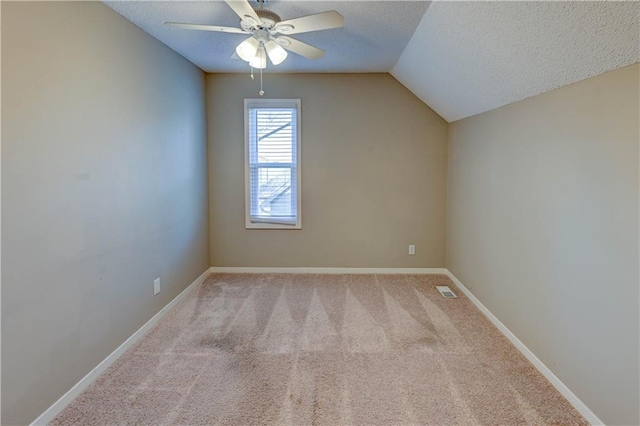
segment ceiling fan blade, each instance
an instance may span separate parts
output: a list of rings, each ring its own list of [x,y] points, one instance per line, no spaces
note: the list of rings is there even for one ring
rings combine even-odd
[[[258,25],[262,24],[261,20],[253,8],[247,0],[224,0],[243,21],[248,17],[254,20]]]
[[[315,14],[279,22],[275,27],[275,31],[276,31],[282,34],[295,34],[316,31],[344,27],[344,17],[334,10],[321,13]]]
[[[194,24],[182,23],[170,22],[166,22],[165,25],[185,29],[195,30],[212,31],[231,33],[244,34],[250,33],[240,28],[220,26],[206,25]]]
[[[281,36],[276,39],[276,42],[286,49],[301,56],[311,59],[317,59],[323,56],[325,52],[322,50],[310,45],[295,39],[285,36]]]

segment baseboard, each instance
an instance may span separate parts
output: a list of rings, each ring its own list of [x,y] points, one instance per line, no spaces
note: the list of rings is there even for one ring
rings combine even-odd
[[[447,274],[446,268],[365,268],[321,267],[212,267],[210,272],[227,273],[301,273],[324,274]]]
[[[34,421],[30,425],[45,425],[57,415],[128,349],[148,331],[173,307],[204,281],[209,274],[217,272],[238,273],[305,273],[328,274],[446,274],[466,296],[511,342],[577,410],[591,425],[605,425],[602,421],[530,350],[494,315],[446,268],[324,268],[232,267],[210,267],[191,284],[163,308],[60,398]]]
[[[209,268],[192,283],[164,307],[116,349],[85,376],[60,398],[35,420],[31,424],[32,426],[37,425],[45,425],[51,421],[71,402],[126,351],[159,321],[168,311],[182,300],[193,290],[200,285],[211,272],[211,268]]]
[[[485,306],[468,290],[447,268],[446,273],[456,285],[477,308],[484,314],[537,369],[574,407],[591,425],[605,425],[573,392],[521,341]]]

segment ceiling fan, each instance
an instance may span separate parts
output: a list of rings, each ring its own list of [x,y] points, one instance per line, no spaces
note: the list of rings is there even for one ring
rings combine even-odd
[[[267,56],[274,65],[278,65],[287,58],[287,50],[310,59],[316,59],[324,56],[324,51],[308,44],[290,37],[288,35],[343,27],[344,19],[337,11],[330,11],[282,21],[279,15],[274,12],[264,8],[264,0],[256,0],[259,4],[258,8],[254,9],[247,0],[224,0],[240,18],[240,28],[197,24],[167,22],[166,25],[185,29],[211,31],[251,35],[237,46],[236,52],[239,57],[250,64],[252,68],[263,69],[267,67]]]

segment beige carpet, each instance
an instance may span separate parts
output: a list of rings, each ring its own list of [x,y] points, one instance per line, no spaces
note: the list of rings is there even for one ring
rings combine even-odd
[[[410,424],[569,425],[588,424],[570,405],[458,290],[459,299],[443,299],[433,286],[446,285],[456,288],[445,275],[390,275],[214,274],[198,289],[194,291],[72,403],[51,423],[55,425],[160,424],[197,425],[211,424],[228,425],[280,424],[373,425]]]

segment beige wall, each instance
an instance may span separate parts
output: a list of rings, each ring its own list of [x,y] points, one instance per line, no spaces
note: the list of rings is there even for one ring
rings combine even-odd
[[[25,424],[32,421],[204,271],[209,267],[204,79],[204,73],[99,2],[2,2],[2,424]],[[153,297],[153,278],[161,277],[162,293]]]
[[[639,68],[637,64],[452,124],[450,133],[448,187],[447,267],[569,387],[606,424],[639,424],[639,254],[638,250]]]
[[[246,230],[244,215],[243,99],[258,97],[259,84],[246,74],[214,74],[207,77],[211,250],[212,266],[369,267],[444,267],[447,136],[447,123],[438,116],[388,74],[301,74],[295,75],[265,74],[265,98],[301,98],[302,130],[302,230]],[[416,256],[408,256],[408,244],[416,244]]]

